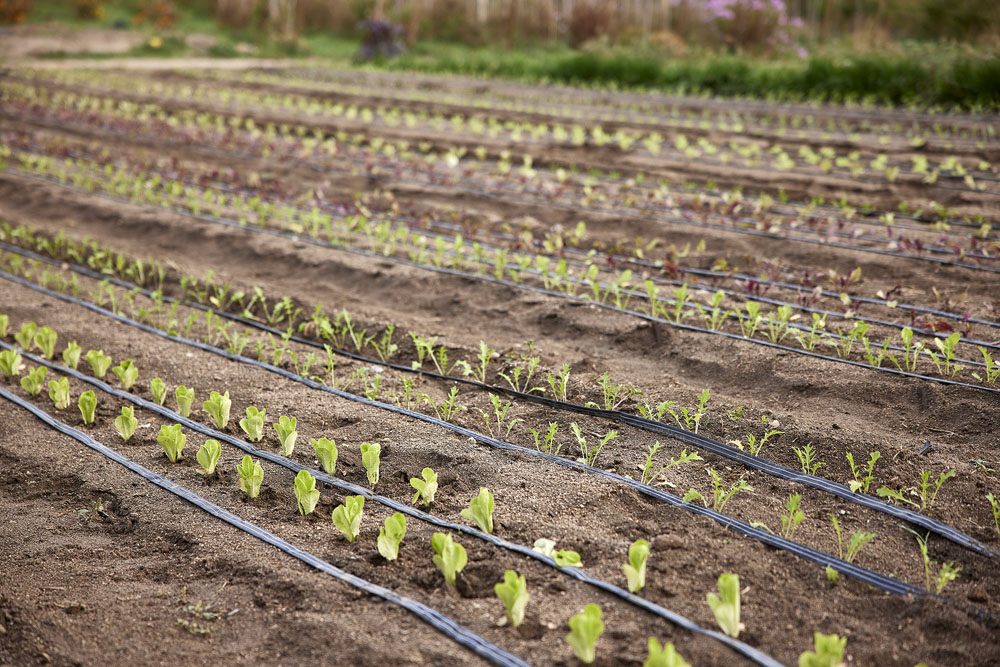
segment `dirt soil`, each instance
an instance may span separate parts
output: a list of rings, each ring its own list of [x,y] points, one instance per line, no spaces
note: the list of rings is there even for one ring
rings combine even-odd
[[[873,449],[882,452],[873,486],[913,487],[923,471],[956,470],[929,513],[999,550],[986,493],[1000,494],[997,395],[903,378],[645,322],[587,305],[241,230],[4,173],[0,177],[0,220],[52,236],[61,231],[135,258],[156,257],[168,270],[165,293],[180,297],[179,277],[215,271],[216,280],[334,312],[347,307],[361,329],[397,325],[401,364],[417,356],[406,331],[440,338],[455,358],[474,360],[481,339],[506,356],[534,340],[547,370],[571,365],[571,401],[601,400],[596,383],[604,371],[643,390],[642,402],[673,400],[690,407],[704,387],[712,394],[701,432],[724,442],[763,432],[762,417],[784,432],[762,456],[798,469],[794,447],[816,446],[824,478],[851,480],[845,452],[864,462]],[[141,372],[136,392],[148,398],[150,378],[195,388],[197,406],[213,390],[232,391],[231,435],[243,435],[236,423],[250,404],[299,418],[295,461],[315,466],[309,438],[336,438],[341,454],[337,476],[365,485],[359,443],[381,442],[384,462],[377,492],[403,502],[413,496],[408,481],[428,465],[439,472],[441,487],[431,512],[454,522],[480,486],[496,496],[496,534],[523,545],[545,536],[581,554],[587,572],[624,587],[621,566],[630,543],[641,537],[653,545],[645,597],[710,628],[716,627],[705,597],[721,572],[738,572],[743,585],[743,640],[790,665],[812,644],[813,631],[846,635],[848,665],[994,665],[1000,663],[1000,574],[995,561],[932,537],[929,552],[936,564],[953,561],[963,569],[941,596],[905,597],[884,593],[845,577],[831,585],[821,567],[608,481],[478,444],[430,425],[319,392],[274,375],[148,334],[0,280],[0,313],[8,313],[14,331],[26,320],[54,327],[60,338],[134,362]],[[0,553],[0,664],[172,664],[226,660],[283,664],[466,664],[479,660],[400,609],[358,593],[207,516],[51,430],[11,404],[0,401]],[[85,429],[101,442],[338,566],[434,607],[535,665],[576,665],[564,640],[567,618],[591,601],[602,605],[607,631],[598,644],[598,665],[640,665],[648,636],[671,641],[693,665],[732,664],[743,659],[712,640],[677,628],[553,569],[463,535],[470,562],[452,591],[431,563],[431,527],[410,519],[398,562],[387,564],[374,550],[387,509],[369,502],[357,544],[347,543],[328,518],[344,495],[324,485],[315,515],[297,515],[290,471],[266,465],[262,497],[248,503],[237,489],[234,467],[242,455],[224,445],[219,478],[199,476],[194,454],[203,437],[190,435],[183,463],[169,464],[154,437],[164,419],[138,410],[137,436],[123,445],[111,422],[123,403],[99,392],[98,421]],[[855,562],[922,588],[925,574],[914,536],[884,514],[755,472],[703,452],[704,462],[672,469],[664,477],[668,492],[711,491],[710,465],[728,486],[742,478],[754,487],[726,504],[725,513],[778,529],[788,495],[800,492],[807,517],[793,539],[835,555],[838,547],[828,515],[836,514],[846,530],[877,533]],[[667,230],[677,244],[703,237],[732,257],[770,255],[799,271],[862,266],[867,282],[904,282],[911,295],[928,295],[934,286],[983,300],[1000,290],[993,275],[712,231],[698,234]],[[643,431],[517,401],[511,414],[524,420],[508,439],[532,447],[529,430],[558,422],[560,439],[571,441],[570,421],[593,439],[615,427],[620,434],[597,465],[635,477],[654,438]],[[429,190],[405,192],[430,208],[471,207],[497,223],[528,214],[546,229],[569,222],[543,207],[526,209]],[[507,568],[527,575],[531,596],[526,624],[516,631],[501,624],[503,609],[491,590]],[[642,220],[593,217],[590,226],[600,239],[649,237],[656,227]],[[478,409],[490,410],[485,392],[463,386],[458,424],[483,431]],[[443,400],[451,386],[420,376],[415,390]],[[77,408],[55,412],[43,393],[33,401],[72,425],[84,427]],[[370,369],[383,377],[383,392],[402,392],[404,374]],[[171,154],[217,167],[226,160],[177,147]],[[254,166],[296,178],[289,165],[262,157]],[[682,443],[662,439],[664,459],[681,454]],[[80,278],[81,299],[97,284]],[[344,361],[343,378],[363,366]],[[79,396],[84,384],[71,379],[71,396]],[[0,118],[0,131],[24,127]],[[278,449],[270,429],[262,446]],[[3,385],[27,396],[14,380]],[[302,359],[310,349],[292,346]]]

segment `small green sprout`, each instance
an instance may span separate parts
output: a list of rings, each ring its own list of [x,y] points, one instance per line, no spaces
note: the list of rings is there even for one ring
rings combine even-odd
[[[457,574],[463,570],[467,562],[467,556],[466,551],[462,545],[452,539],[451,535],[439,532],[432,535],[432,546],[435,552],[432,561],[443,574],[448,585],[455,586]]]
[[[785,505],[788,514],[782,515],[781,520],[782,529],[781,536],[790,540],[795,530],[807,517],[801,509],[801,494],[792,494]]]
[[[860,465],[856,466],[854,461],[853,456],[849,451],[846,456],[855,479],[848,482],[848,485],[855,494],[860,490],[863,493],[867,494],[873,479],[873,473],[875,465],[881,456],[880,451],[872,451],[869,456],[869,460],[867,466],[867,472],[863,477],[861,474],[862,469]]]
[[[828,515],[834,526],[838,544],[838,553],[841,560],[852,563],[866,545],[878,536],[874,533],[870,533],[862,531],[855,531],[851,536],[848,545],[846,554],[843,549],[842,530],[838,520],[834,515]],[[836,582],[839,578],[839,573],[832,566],[828,565],[826,570],[827,578],[832,582]]]
[[[97,401],[96,396],[93,390],[88,390],[79,396],[78,404],[84,423],[89,425],[94,423]]]
[[[150,381],[150,388],[151,394],[155,403],[161,406],[165,404],[167,389],[165,382],[160,378],[156,377]]]
[[[995,497],[993,493],[988,493],[986,497],[991,507],[996,531],[1000,536],[1000,502]]]
[[[576,656],[580,661],[586,664],[593,663],[596,657],[596,643],[605,630],[605,626],[602,620],[602,612],[600,606],[593,604],[588,604],[583,611],[572,616],[569,621],[570,633],[566,635],[566,640],[573,649]]]
[[[332,475],[335,473],[338,454],[337,446],[333,440],[322,437],[318,439],[310,439],[310,442],[319,461],[323,469],[327,474]]]
[[[58,336],[55,330],[48,326],[41,326],[38,330],[34,337],[34,343],[41,351],[44,357],[51,360],[55,355],[55,348]]]
[[[728,635],[734,638],[738,638],[739,633],[746,628],[740,621],[741,601],[739,576],[731,573],[725,573],[719,576],[718,583],[719,595],[712,593],[707,593],[707,601],[720,628]]]
[[[504,575],[504,581],[494,585],[495,594],[503,602],[509,622],[515,629],[523,623],[525,616],[526,606],[531,596],[527,591],[526,577],[508,569]]]
[[[69,407],[70,403],[69,391],[70,387],[68,378],[63,377],[56,380],[52,380],[48,381],[49,392],[49,396],[52,401],[56,409],[65,409]]]
[[[930,477],[931,473],[928,471],[921,472],[920,494],[921,500],[921,510],[931,511],[937,496],[944,482],[956,475],[954,468],[941,473],[931,489]]]
[[[47,368],[43,366],[39,366],[31,369],[25,377],[20,378],[20,383],[23,389],[32,396],[38,395],[44,385],[44,379],[47,373]]]
[[[254,461],[249,455],[245,455],[240,463],[237,467],[237,471],[239,475],[239,489],[245,493],[249,499],[256,498],[259,494],[263,478],[263,470],[259,461]]]
[[[610,430],[592,447],[588,446],[587,440],[580,428],[575,422],[570,424],[575,436],[580,450],[581,456],[577,458],[578,462],[584,463],[590,466],[594,465],[598,456],[604,447],[610,442],[618,437],[618,432],[615,430]]]
[[[0,370],[4,375],[14,377],[19,375],[24,366],[23,359],[20,353],[14,349],[0,350]]]
[[[194,390],[181,385],[175,391],[175,397],[178,407],[178,411],[181,416],[186,417],[190,417],[190,412],[195,396]]]
[[[577,552],[569,550],[555,550],[556,543],[553,539],[541,538],[534,542],[533,551],[537,552],[545,556],[553,558],[557,567],[583,567],[581,557]]]
[[[226,428],[229,421],[232,402],[227,391],[221,395],[217,391],[212,391],[210,395],[210,399],[203,402],[202,407],[205,412],[209,414],[217,428],[221,430]],[[180,396],[178,392],[178,401],[180,404]]]
[[[70,368],[77,369],[81,357],[82,349],[75,340],[69,343],[62,353],[62,357],[65,364]]]
[[[249,441],[254,442],[262,441],[266,414],[266,410],[260,410],[254,406],[248,406],[246,409],[246,416],[239,421],[239,425],[246,435]]]
[[[815,476],[818,469],[826,463],[815,461],[816,452],[811,442],[801,449],[793,447],[793,450],[799,459],[802,470],[804,474]]]
[[[742,477],[738,480],[728,489],[724,488],[720,476],[712,467],[708,469],[713,481],[713,500],[712,509],[720,513],[731,498],[741,491],[753,491],[753,487],[745,481]],[[699,500],[708,508],[708,503],[704,496],[699,492],[692,488],[687,491],[682,498],[682,502],[690,502],[695,500]]]
[[[847,641],[846,637],[842,638],[836,634],[825,635],[815,631],[814,636],[814,651],[807,651],[799,656],[798,667],[844,667],[843,657]]]
[[[214,474],[218,462],[221,455],[221,445],[216,439],[208,439],[199,449],[196,456],[198,462],[201,467],[198,472],[204,475],[209,476]]]
[[[369,482],[373,488],[379,480],[380,461],[381,445],[377,443],[362,443],[360,446],[363,466],[366,470]]]
[[[36,322],[26,322],[22,324],[20,331],[14,334],[15,340],[22,350],[26,352],[30,352],[33,346],[34,338],[38,328]]]
[[[111,357],[105,355],[102,350],[96,350],[90,349],[83,358],[87,361],[96,377],[103,379],[111,365],[112,361]]]
[[[430,468],[424,468],[420,474],[423,479],[413,478],[410,479],[410,484],[416,491],[411,502],[413,504],[417,504],[418,500],[422,501],[425,507],[430,505],[433,501],[438,486],[437,477],[437,473]]]
[[[300,470],[295,477],[293,484],[294,492],[297,500],[298,510],[302,515],[307,515],[313,512],[319,499],[320,493],[316,488],[315,478],[306,470]]]
[[[344,503],[337,506],[332,513],[332,521],[349,542],[354,542],[360,531],[360,525],[363,512],[364,502],[364,497],[360,495],[355,496],[345,496]]]
[[[295,417],[280,416],[278,422],[273,425],[280,442],[282,455],[286,457],[291,456],[297,439],[297,433],[296,429],[297,421]]]
[[[481,487],[478,494],[471,499],[469,506],[461,511],[461,516],[473,522],[483,531],[492,534],[494,526],[493,522],[494,500],[493,496],[487,488]]]
[[[157,441],[164,450],[168,458],[172,462],[176,462],[180,459],[186,443],[186,437],[183,432],[180,424],[175,424],[171,426],[162,425],[157,437]]]
[[[662,646],[656,638],[650,637],[648,641],[648,656],[644,662],[642,667],[690,667],[689,663],[685,661],[675,649],[672,642],[667,642]]]
[[[662,447],[661,442],[657,441],[647,449],[647,456],[643,467],[640,481],[644,484],[653,484],[668,470],[673,467],[677,467],[686,463],[703,460],[696,450],[688,453],[687,449],[682,450],[679,458],[671,458],[667,464],[661,465],[654,473],[656,455]]]
[[[638,539],[630,546],[628,553],[628,562],[623,565],[623,570],[626,576],[628,589],[630,593],[637,593],[643,589],[645,585],[646,571],[646,565],[650,550],[650,545],[646,540]]]
[[[130,391],[134,385],[138,377],[138,371],[131,359],[128,359],[111,369],[119,379],[122,387],[125,391]]]
[[[928,547],[929,533],[922,537],[915,531],[904,526],[904,529],[913,534],[917,540],[921,554],[925,572],[926,586],[927,591],[931,589],[931,582],[933,578],[936,594],[941,595],[945,587],[952,581],[956,580],[962,568],[957,566],[952,562],[942,564],[937,575],[933,575],[934,563],[930,558]]]
[[[400,544],[406,533],[406,518],[402,513],[396,512],[385,519],[384,524],[380,529],[377,541],[377,548],[379,553],[388,561],[397,560]]]
[[[9,314],[0,314],[0,338],[4,338],[7,336],[9,324]]]
[[[131,406],[123,406],[121,410],[121,414],[115,418],[114,423],[116,430],[125,443],[132,437],[138,425],[138,421],[134,416],[134,408]]]

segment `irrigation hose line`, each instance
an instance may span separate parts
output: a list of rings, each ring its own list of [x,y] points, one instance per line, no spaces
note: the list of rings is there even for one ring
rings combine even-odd
[[[31,413],[48,426],[74,439],[143,478],[147,481],[187,501],[211,515],[260,540],[275,547],[296,559],[340,581],[405,609],[453,641],[469,649],[484,659],[503,667],[530,667],[530,664],[496,646],[457,623],[449,617],[425,605],[342,570],[254,524],[203,498],[192,491],[137,463],[97,441],[87,434],[55,418],[33,404],[24,400],[0,386],[0,396]]]
[[[439,380],[460,383],[503,394],[556,409],[617,421],[641,430],[657,433],[701,448],[751,469],[788,481],[821,490],[851,502],[889,515],[925,529],[984,556],[992,558],[996,555],[989,547],[952,527],[913,510],[884,502],[866,494],[858,494],[845,485],[817,476],[798,471],[746,452],[738,448],[690,431],[621,411],[589,407],[523,392],[507,387],[486,384],[469,378],[455,377],[424,369],[415,370],[410,366],[388,362],[354,353],[344,349],[330,347],[335,354],[360,362],[384,367],[401,372],[422,375]],[[216,311],[202,304],[161,296],[164,302],[175,303],[204,312],[210,312],[219,317],[278,336],[284,336],[283,332],[266,324],[224,311]],[[135,289],[137,285],[71,264],[74,271],[96,280],[106,280],[124,289]],[[317,349],[325,349],[326,345],[293,334],[288,340]],[[52,264],[59,262],[15,246],[9,246],[22,255]],[[153,292],[139,286],[139,292],[150,298]],[[8,249],[8,244],[0,241],[0,249]]]
[[[97,388],[106,393],[158,414],[191,430],[227,443],[244,452],[294,472],[306,470],[315,478],[344,492],[363,496],[367,499],[435,526],[470,535],[499,547],[541,562],[572,578],[600,589],[691,632],[712,638],[764,667],[780,667],[780,663],[764,653],[723,633],[703,628],[685,617],[648,600],[589,574],[579,568],[559,567],[552,557],[546,556],[530,548],[481,531],[472,527],[453,523],[387,497],[376,494],[369,489],[337,478],[322,471],[300,464],[289,458],[259,448],[237,437],[215,430],[161,405],[120,389],[114,388],[101,380],[27,352],[19,351],[23,357],[35,363],[75,378]],[[0,349],[18,349],[1,340]]]
[[[503,279],[446,268],[422,264],[403,258],[384,255],[370,251],[327,243],[314,238],[278,229],[253,225],[242,225],[236,222],[207,215],[178,212],[179,215],[256,233],[262,233],[325,248],[449,275],[501,285],[519,290],[535,292],[560,299],[569,300],[636,317],[643,320],[685,330],[721,336],[736,340],[757,344],[792,353],[883,372],[935,382],[941,384],[970,388],[1000,394],[1000,389],[905,371],[888,367],[874,366],[858,361],[825,355],[764,340],[677,322],[628,309],[621,309],[609,304]],[[80,191],[73,186],[56,182],[46,178],[30,174],[18,174],[24,177],[42,181],[70,190]],[[105,198],[132,204],[129,200],[108,195],[96,195]],[[148,209],[164,210],[147,204],[135,204]],[[971,361],[975,365],[985,365],[980,362]]]
[[[228,352],[204,343],[172,335],[82,300],[45,288],[0,270],[0,277],[67,303],[71,303],[156,336],[251,366],[264,369],[290,380],[347,400],[408,417],[440,427],[484,445],[537,458],[627,486],[642,494],[684,511],[708,518],[725,527],[777,549],[785,551],[825,567],[830,566],[839,572],[887,592],[918,597],[927,594],[926,590],[875,572],[753,526],[746,522],[697,504],[683,501],[680,497],[624,476],[578,462],[499,440],[472,430],[417,412],[336,389],[272,365]]]

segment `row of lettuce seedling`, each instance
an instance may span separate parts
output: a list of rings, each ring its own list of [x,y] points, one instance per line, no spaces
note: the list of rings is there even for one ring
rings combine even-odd
[[[592,604],[570,618],[567,641],[581,661],[591,664],[596,658],[596,643],[604,631],[600,605]],[[719,594],[709,593],[706,599],[722,631],[736,639],[744,627],[740,620],[740,588],[738,575],[726,573],[719,577]],[[529,598],[526,576],[509,569],[493,589],[505,608],[509,623],[516,628],[523,622]],[[434,533],[431,542],[434,552],[432,562],[442,573],[447,584],[453,587],[467,562],[466,550],[447,533]],[[351,544],[359,537],[365,499],[363,495],[349,496],[331,512],[332,523]],[[629,547],[627,561],[622,567],[630,593],[639,593],[645,586],[650,544],[640,538]],[[398,511],[385,519],[376,542],[377,552],[388,561],[396,560],[406,532],[406,517]],[[483,486],[460,514],[488,535],[494,533],[494,496]],[[265,473],[260,462],[246,454],[236,468],[239,489],[251,500],[259,496]],[[306,470],[300,470],[292,483],[299,514],[312,514],[321,496],[314,477]],[[170,463],[180,462],[188,440],[180,424],[161,425],[156,439]],[[800,658],[807,664],[828,664],[811,660],[841,660],[847,639],[816,633],[815,651],[808,651]],[[232,402],[228,393],[212,392],[201,408],[220,431],[229,425]],[[664,645],[650,637],[646,666],[680,667],[687,664],[669,642]],[[424,468],[420,478],[410,478],[410,485],[416,490],[410,503],[431,506],[437,489],[437,473],[430,468]],[[557,548],[554,541],[544,538],[535,541],[534,550],[552,558],[558,567],[583,567],[579,553]],[[282,415],[272,426],[278,438],[281,456],[291,457],[297,438],[297,418]],[[334,476],[339,453],[335,441],[323,437],[309,440],[318,461],[328,475]],[[260,442],[264,437],[266,411],[250,406],[238,424],[250,442]],[[214,476],[221,457],[221,445],[217,439],[207,439],[196,453],[201,475]],[[381,446],[377,443],[360,443],[361,461],[372,489],[379,482]],[[124,443],[130,441],[139,425],[132,406],[123,406],[113,425]],[[70,408],[69,379],[49,380],[49,395],[57,411]],[[31,342],[48,358],[54,357],[57,335],[51,327],[40,327]],[[96,420],[97,397],[92,389],[81,393],[77,404],[84,424],[93,425]],[[24,366],[15,348],[0,352],[0,369],[4,374],[19,377]],[[47,367],[38,366],[19,379],[22,386],[31,396],[39,395]],[[137,378],[137,369],[130,359],[113,368],[125,392],[132,389]],[[179,415],[189,418],[194,400],[194,390],[178,385],[174,395]],[[91,364],[97,378],[105,376],[112,360],[101,351],[91,350],[82,358]],[[149,383],[154,402],[161,405],[166,401],[167,387],[159,377]],[[81,359],[81,348],[72,343],[61,353],[68,366],[74,369]],[[940,576],[956,577],[958,569],[947,563]],[[17,337],[22,339],[29,328],[22,328]]]

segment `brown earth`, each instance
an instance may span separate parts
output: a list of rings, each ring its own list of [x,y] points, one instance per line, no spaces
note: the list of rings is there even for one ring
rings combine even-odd
[[[678,400],[689,406],[702,388],[712,390],[703,432],[725,442],[761,430],[761,415],[776,419],[785,433],[762,455],[797,469],[793,448],[813,442],[825,464],[818,474],[841,481],[851,478],[844,452],[864,460],[871,449],[882,451],[874,485],[913,486],[922,471],[958,471],[944,486],[931,514],[993,546],[1000,545],[984,495],[999,492],[996,399],[990,394],[896,377],[647,323],[590,306],[215,225],[4,174],[0,178],[0,220],[92,240],[134,258],[155,256],[172,270],[167,292],[177,295],[176,279],[213,270],[219,280],[334,311],[345,307],[372,332],[395,322],[402,363],[416,356],[403,331],[439,336],[457,358],[473,359],[481,339],[505,355],[534,339],[547,369],[572,366],[571,401],[599,400],[595,382],[604,371],[645,391],[642,401]],[[431,512],[460,523],[460,511],[481,485],[494,491],[499,536],[527,545],[543,535],[581,553],[587,571],[623,586],[620,567],[630,542],[642,536],[653,544],[646,597],[707,627],[715,627],[704,597],[724,570],[741,574],[747,642],[792,665],[817,630],[847,635],[849,659],[861,665],[991,665],[1000,660],[996,634],[1000,582],[995,561],[932,538],[931,558],[964,568],[942,598],[911,599],[881,593],[846,578],[831,586],[821,568],[613,484],[535,460],[478,446],[429,425],[358,405],[101,318],[4,281],[0,306],[15,327],[27,319],[52,326],[67,340],[137,363],[144,395],[151,377],[196,388],[198,406],[211,389],[230,389],[234,399],[230,434],[248,404],[299,417],[300,436],[294,459],[312,464],[308,437],[333,436],[342,448],[338,476],[362,484],[358,443],[377,440],[385,448],[380,493],[405,502],[413,494],[406,480],[428,465],[441,473],[442,487]],[[0,584],[0,660],[18,664],[49,659],[58,664],[178,663],[227,657],[246,662],[259,656],[238,646],[250,636],[258,655],[286,665],[322,659],[340,664],[428,663],[476,660],[404,612],[347,589],[160,492],[5,403],[0,408],[0,518],[13,527],[2,536],[7,563]],[[734,654],[709,640],[682,631],[537,563],[463,536],[471,561],[454,593],[430,563],[430,528],[410,521],[398,563],[383,565],[373,547],[385,508],[367,505],[360,542],[349,546],[328,521],[340,494],[324,487],[316,516],[297,517],[289,472],[267,467],[262,498],[248,504],[235,487],[236,451],[224,447],[221,479],[207,481],[196,473],[191,436],[186,463],[171,466],[154,440],[160,417],[143,414],[135,440],[122,445],[111,423],[121,403],[101,395],[95,438],[345,569],[438,608],[496,644],[538,664],[573,664],[563,638],[567,618],[589,601],[601,603],[609,629],[598,645],[599,664],[640,664],[648,635],[671,640],[692,664],[731,664]],[[807,518],[793,538],[833,554],[837,549],[828,514],[838,512],[848,532],[861,529],[879,534],[858,559],[859,564],[923,587],[925,577],[914,538],[886,516],[704,455],[706,462],[672,470],[665,476],[676,492],[710,489],[709,464],[730,484],[743,476],[755,489],[732,499],[725,512],[777,528],[788,494],[801,493]],[[866,280],[902,280],[917,293],[938,285],[988,296],[999,287],[993,277],[897,259],[863,261],[850,253],[718,234],[710,238],[735,255],[772,253],[793,266],[863,266]],[[653,438],[644,432],[517,402],[512,413],[536,429],[558,421],[560,438],[570,441],[569,421],[576,421],[591,438],[615,427],[622,433],[597,463],[633,476]],[[497,627],[503,612],[491,589],[509,567],[527,575],[532,596],[526,630]],[[177,618],[198,621],[182,607],[201,598],[231,616],[204,623],[216,629],[202,638],[177,626]],[[483,431],[476,407],[489,409],[484,393],[462,388],[460,424]],[[618,233],[626,237],[648,235],[648,224],[618,221]],[[417,388],[440,400],[448,384],[420,378]],[[76,646],[64,638],[100,627],[114,629]],[[383,390],[400,391],[402,375],[385,371]],[[110,516],[79,515],[100,497]],[[510,440],[531,446],[530,434],[519,426]],[[58,415],[73,425],[82,425],[75,407]],[[679,455],[681,444],[665,441],[664,457]],[[612,236],[616,222],[607,219],[596,232]],[[551,212],[529,211],[549,225]],[[350,652],[329,657],[330,645]],[[744,405],[743,418],[726,415]],[[73,397],[84,388],[71,380]]]

